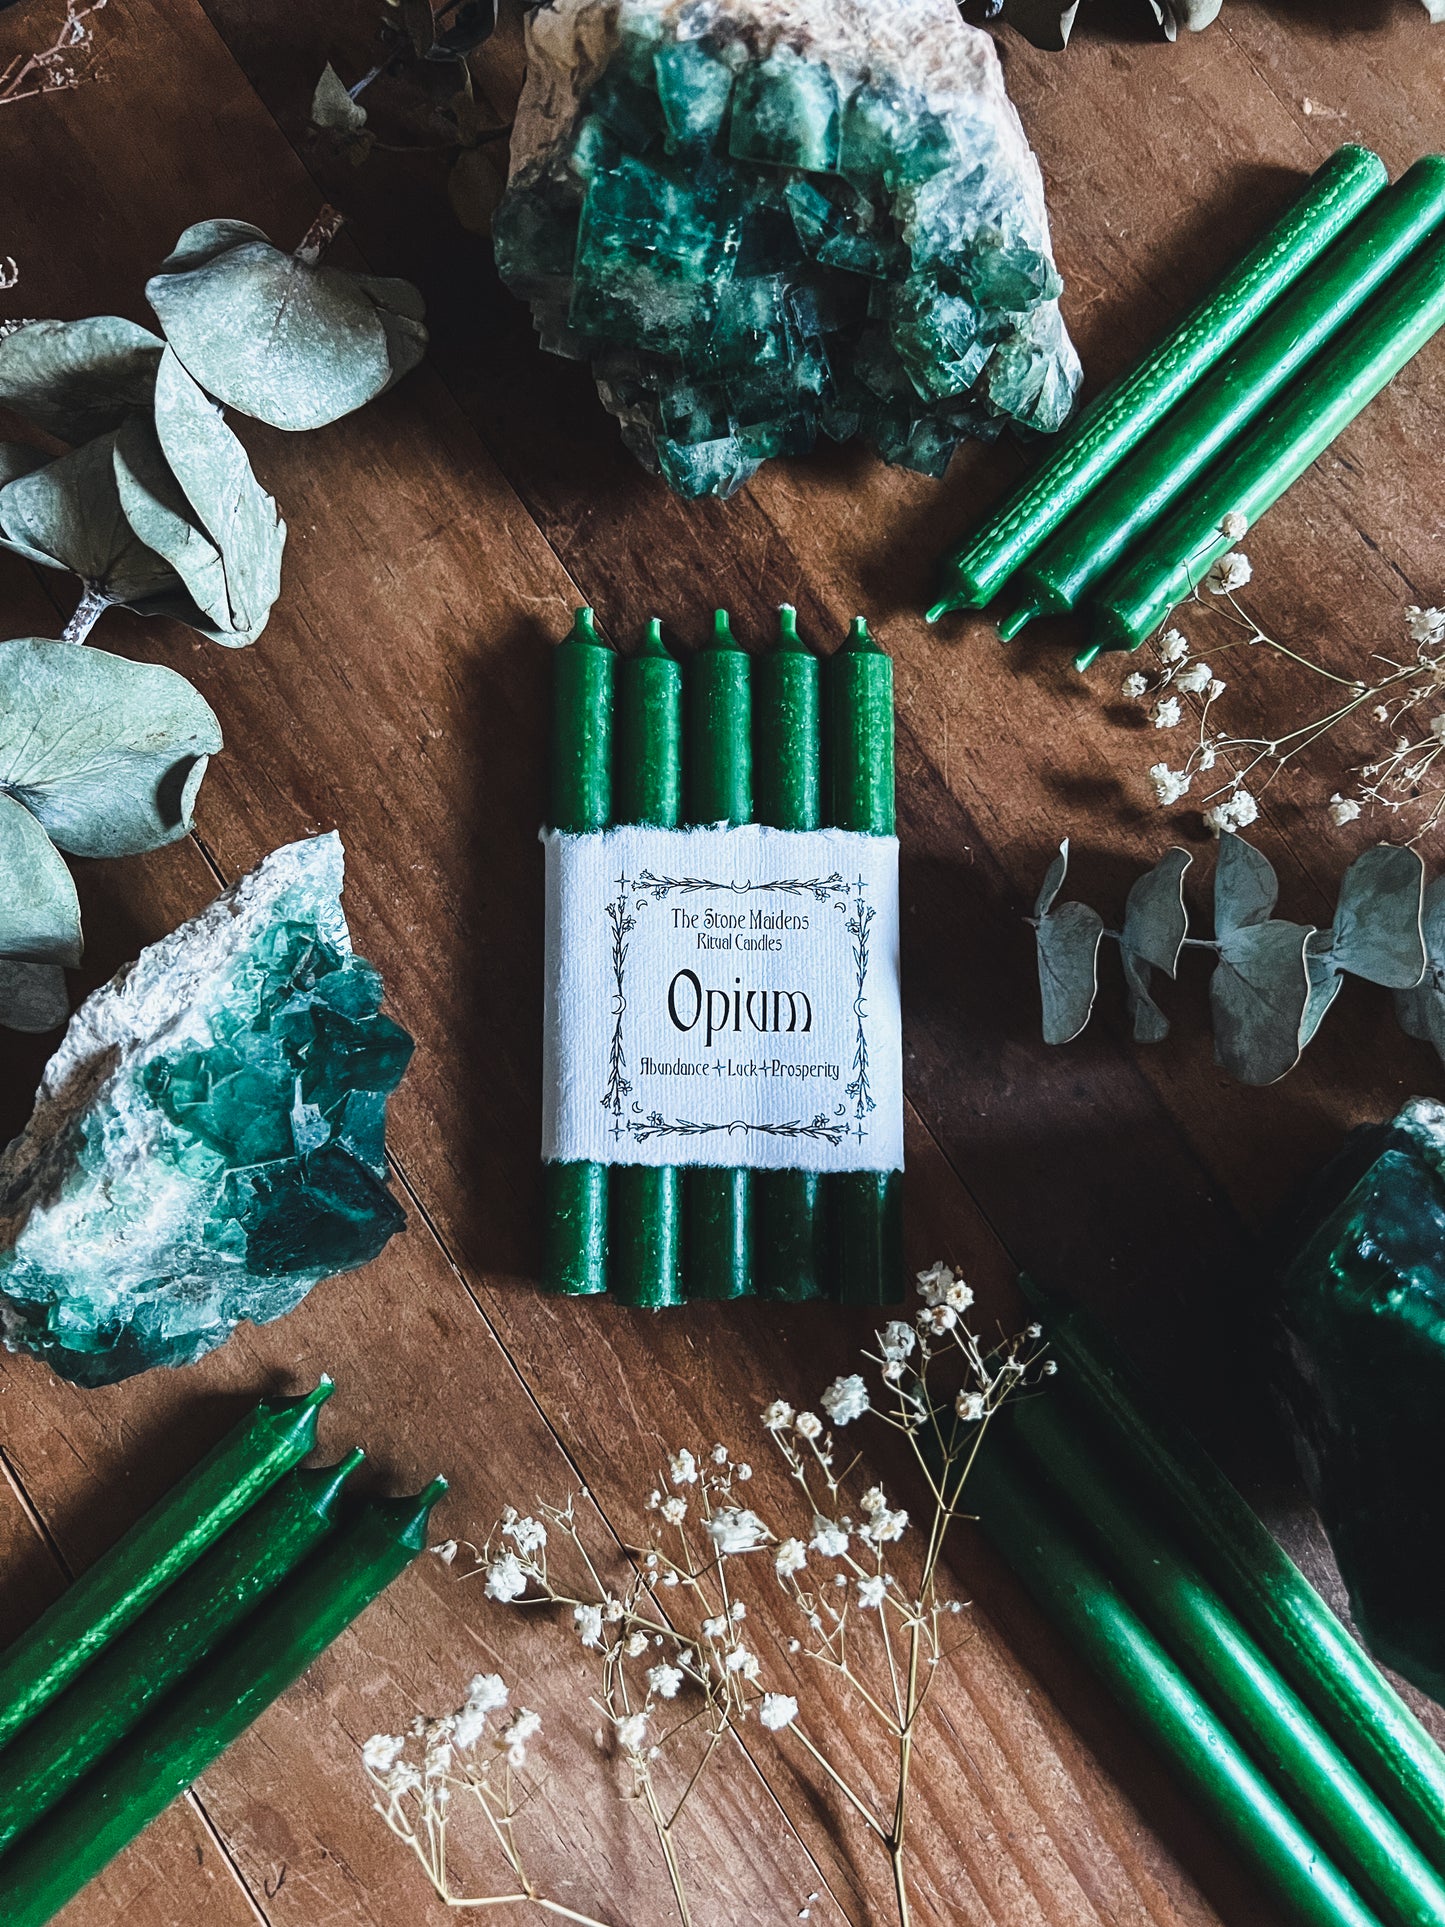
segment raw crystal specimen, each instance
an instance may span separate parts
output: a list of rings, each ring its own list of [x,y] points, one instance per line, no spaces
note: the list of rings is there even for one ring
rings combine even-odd
[[[513,139],[510,184],[493,223],[497,265],[506,285],[529,302],[544,349],[593,364],[600,394],[637,457],[682,496],[729,495],[772,455],[807,451],[821,432],[839,442],[859,433],[889,462],[941,476],[962,436],[995,437],[1008,420],[1032,430],[1055,431],[1071,409],[1080,369],[1060,317],[1039,171],[1005,91],[990,37],[962,21],[952,0],[902,0],[874,9],[832,0],[555,0],[528,14],[529,68]]]
[[[81,1005],[45,1072],[31,1122],[0,1158],[0,1331],[9,1349],[35,1352],[64,1377],[87,1386],[113,1382],[155,1365],[191,1363],[222,1343],[242,1318],[264,1323],[294,1308],[316,1282],[374,1258],[405,1219],[386,1185],[384,1108],[411,1055],[412,1039],[379,1011],[384,991],[378,971],[353,954],[341,904],[343,849],[334,833],[283,847],[195,919],[153,946]]]
[[[1426,1692],[1445,1701],[1445,1507],[1439,1471],[1445,1460],[1445,1104],[1416,1098],[1386,1128],[1359,1133],[1323,1181],[1312,1230],[1284,1273],[1276,1309],[1284,1333],[1285,1391],[1301,1467],[1346,1581],[1356,1622],[1371,1651]]]

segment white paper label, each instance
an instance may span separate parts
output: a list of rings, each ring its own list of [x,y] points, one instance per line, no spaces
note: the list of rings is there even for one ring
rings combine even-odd
[[[587,834],[544,833],[547,873],[544,1159],[662,1166],[705,1164],[833,1171],[903,1168],[896,840],[833,830],[790,832],[755,826],[679,830],[626,826]]]

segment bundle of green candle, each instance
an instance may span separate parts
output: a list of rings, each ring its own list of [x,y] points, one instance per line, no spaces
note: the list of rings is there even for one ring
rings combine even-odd
[[[653,1308],[750,1296],[882,1305],[902,1295],[901,1168],[809,1168],[810,1148],[863,1140],[865,1114],[890,1108],[868,1063],[864,1010],[896,999],[896,954],[872,925],[861,867],[856,883],[842,872],[716,884],[691,875],[665,879],[644,868],[609,907],[614,941],[608,1093],[616,1155],[605,1161],[556,1155],[547,1145],[544,1285],[569,1296],[606,1292],[625,1303]],[[555,654],[551,829],[575,843],[615,825],[644,826],[686,837],[685,825],[795,833],[847,832],[894,847],[893,664],[858,617],[844,645],[823,662],[800,638],[791,606],[783,606],[775,645],[754,657],[734,637],[726,611],[717,612],[712,638],[683,664],[670,653],[655,619],[636,654],[616,655],[584,608]],[[819,1066],[773,1057],[765,1068],[774,1080],[832,1073],[837,1102],[788,1123],[667,1121],[633,1097],[628,1115],[621,1102],[654,1061],[625,1045],[621,1019],[630,1002],[622,974],[639,916],[667,895],[674,927],[713,923],[728,934],[697,943],[732,953],[734,925],[789,936],[736,936],[737,953],[783,952],[794,931],[830,926],[828,910],[843,912],[858,970],[831,1000],[857,1013],[855,1057]],[[809,999],[763,973],[760,987],[745,989],[729,965],[724,988],[704,990],[696,973],[680,972],[694,1015],[707,1000],[706,1045],[712,1045],[714,999],[733,1012],[730,1036],[742,1029],[745,1009],[776,1042]],[[764,1131],[786,1169],[725,1163],[660,1164],[637,1161],[637,1147],[660,1137],[694,1153],[722,1131],[729,1146]],[[696,1080],[759,1072],[698,1048],[693,1061],[660,1067]],[[750,893],[811,909],[688,910],[709,893],[739,905]],[[676,1015],[677,977],[668,993],[677,1047],[704,1034]],[[562,943],[549,885],[549,982]],[[901,1167],[901,1081],[894,1104]],[[562,1082],[577,1069],[561,1061],[550,1074]],[[784,862],[806,855],[793,843]]]
[[[1445,1914],[1445,1758],[1359,1646],[1208,1457],[1152,1404],[1084,1313],[1062,1310],[1050,1328],[1061,1392],[1012,1407],[991,1450],[979,1456],[971,1490],[985,1529],[1035,1598],[1162,1750],[1205,1810],[1244,1853],[1290,1918],[1318,1927],[1440,1927]],[[1027,1286],[1052,1318],[1057,1308],[1033,1285]]]
[[[318,1409],[333,1387],[327,1378],[309,1396],[263,1402],[0,1657],[0,1917],[8,1927],[42,1927],[249,1726],[424,1547],[428,1513],[446,1485],[439,1479],[418,1497],[342,1506],[343,1488],[364,1457],[358,1449],[330,1468],[296,1469],[315,1443]]]
[[[1051,458],[946,561],[943,592],[928,617],[985,604],[1007,587],[1015,600],[997,626],[1006,641],[1039,615],[1087,611],[1092,630],[1075,663],[1086,668],[1102,650],[1139,648],[1220,560],[1445,322],[1445,158],[1428,155],[1390,186],[1378,156],[1349,145],[1330,158],[1279,222],[1137,368],[1084,411]]]

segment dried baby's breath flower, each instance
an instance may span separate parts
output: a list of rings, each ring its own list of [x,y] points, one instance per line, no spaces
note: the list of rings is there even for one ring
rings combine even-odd
[[[1204,584],[1210,593],[1217,596],[1233,595],[1252,579],[1252,567],[1247,556],[1241,551],[1231,550],[1217,559],[1206,573]]]
[[[1165,730],[1177,727],[1181,719],[1181,707],[1177,697],[1169,696],[1156,701],[1150,710],[1150,719],[1153,727],[1157,730]]]
[[[664,1470],[638,1508],[646,1531],[621,1582],[608,1577],[608,1551],[587,1544],[576,1511],[582,1497],[522,1513],[509,1507],[484,1548],[471,1553],[491,1599],[557,1615],[591,1658],[601,1744],[616,1750],[633,1800],[653,1828],[682,1921],[690,1920],[677,1828],[712,1757],[753,1716],[861,1813],[891,1859],[900,1923],[908,1920],[905,1841],[909,1775],[923,1736],[918,1723],[935,1670],[954,1648],[943,1632],[964,1606],[942,1592],[939,1562],[967,1472],[991,1416],[1016,1391],[1045,1373],[1036,1326],[1003,1347],[986,1350],[964,1321],[974,1294],[953,1268],[940,1263],[919,1274],[918,1330],[903,1317],[887,1321],[863,1362],[880,1376],[876,1391],[862,1370],[836,1376],[816,1401],[834,1431],[870,1419],[906,1439],[920,1474],[925,1504],[920,1524],[856,1463],[835,1465],[834,1436],[817,1413],[777,1397],[761,1412],[762,1426],[782,1461],[795,1516],[736,1501],[753,1469],[726,1444],[663,1453]],[[539,1894],[518,1857],[512,1775],[522,1773],[538,1716],[523,1708],[498,1732],[489,1720],[506,1703],[506,1687],[496,1674],[477,1676],[465,1706],[442,1720],[421,1720],[413,1742],[377,1735],[363,1755],[387,1823],[412,1845],[438,1893],[453,1907],[483,1907],[530,1899],[545,1912],[568,1912]],[[832,1737],[803,1720],[795,1681],[767,1677],[777,1667],[821,1666],[840,1675],[869,1719],[879,1722],[898,1769],[894,1788],[853,1785],[857,1747],[831,1758]],[[482,1804],[516,1884],[516,1893],[472,1898],[452,1893],[446,1855],[449,1803],[465,1790]],[[754,1637],[743,1588],[765,1578],[797,1612],[800,1634],[766,1651],[766,1626]],[[747,1555],[767,1551],[770,1576]],[[663,1763],[675,1758],[676,1779],[663,1778]]]

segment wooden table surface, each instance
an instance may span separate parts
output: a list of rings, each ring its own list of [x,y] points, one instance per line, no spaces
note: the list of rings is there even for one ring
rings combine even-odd
[[[189,222],[234,215],[292,245],[327,197],[351,217],[334,258],[413,277],[429,299],[435,351],[400,387],[350,420],[299,438],[238,424],[290,527],[282,600],[258,646],[238,653],[110,611],[91,640],[184,670],[224,724],[193,838],[141,860],[77,865],[89,947],[77,989],[91,987],[286,840],[335,826],[346,841],[351,928],[419,1047],[392,1110],[391,1145],[410,1224],[379,1260],[191,1369],[81,1392],[23,1356],[0,1366],[0,1636],[9,1637],[262,1394],[337,1377],[323,1442],[363,1441],[393,1491],[451,1478],[441,1531],[480,1536],[503,1508],[588,1485],[610,1531],[626,1536],[664,1445],[725,1439],[755,1455],[764,1494],[778,1485],[755,1414],[772,1395],[807,1401],[869,1335],[869,1315],[748,1305],[657,1316],[538,1294],[541,861],[547,650],[581,600],[627,640],[653,611],[696,638],[716,602],[756,641],[783,598],[828,646],[865,610],[897,661],[911,1257],[960,1264],[992,1317],[1015,1318],[1010,1277],[1024,1265],[1104,1310],[1328,1586],[1318,1534],[1296,1505],[1258,1379],[1250,1239],[1350,1124],[1442,1087],[1441,1066],[1396,1028],[1386,995],[1352,981],[1302,1067],[1273,1090],[1241,1090],[1212,1067],[1199,980],[1175,994],[1176,1035],[1153,1052],[1132,1047],[1113,985],[1087,1038],[1061,1053],[1041,1046],[1026,910],[1053,844],[1072,834],[1082,895],[1116,911],[1135,871],[1179,835],[1209,864],[1198,815],[1168,826],[1147,794],[1153,742],[1118,701],[1118,663],[1075,677],[1055,627],[1002,650],[982,620],[928,629],[919,616],[939,550],[1019,472],[1013,451],[968,449],[942,484],[887,469],[856,447],[771,465],[730,504],[676,503],[625,454],[582,369],[538,356],[525,317],[448,211],[435,157],[379,154],[356,170],[307,136],[309,90],[327,57],[351,80],[370,63],[370,0],[114,0],[95,18],[102,82],[0,111],[0,250],[21,268],[5,313],[147,315],[142,282]],[[1343,139],[1368,142],[1396,171],[1443,140],[1445,36],[1412,0],[1229,0],[1218,27],[1171,49],[1109,15],[1060,58],[1000,35],[1010,86],[1045,172],[1068,321],[1095,387],[1156,338]],[[498,1665],[546,1716],[545,1785],[528,1823],[570,1901],[625,1927],[659,1927],[673,1916],[649,1835],[593,1749],[583,1656],[537,1622],[505,1616],[429,1559],[406,1575],[216,1767],[63,1915],[67,1927],[418,1927],[450,1917],[369,1810],[356,1752],[368,1733],[450,1705],[470,1673]],[[953,1558],[974,1633],[933,1700],[913,1810],[917,1922],[1013,1926],[1274,1921],[1262,1895],[977,1538],[963,1536]],[[1404,603],[1445,601],[1443,347],[1423,353],[1251,537],[1253,611],[1344,669],[1397,638]],[[700,1923],[789,1922],[891,1919],[884,1868],[800,1756],[754,1730],[704,1788],[685,1847]],[[1342,862],[1383,829],[1331,830],[1322,807],[1360,743],[1329,744],[1269,793],[1256,838],[1281,870],[1286,914],[1326,922]],[[5,634],[57,634],[74,585],[0,556]],[[867,1780],[888,1770],[847,1701],[811,1674],[796,1689]],[[1280,664],[1236,658],[1235,727],[1309,700]],[[0,1129],[19,1129],[49,1043],[0,1033]],[[506,114],[521,75],[520,29],[511,17],[480,63],[488,98]],[[59,9],[30,0],[0,15],[0,64]],[[777,1676],[803,1666],[759,1607],[754,1630]]]

